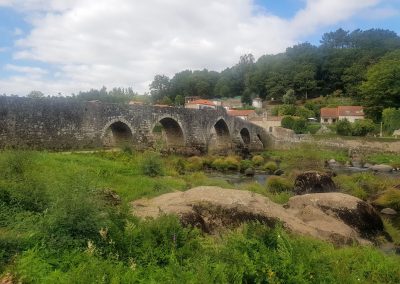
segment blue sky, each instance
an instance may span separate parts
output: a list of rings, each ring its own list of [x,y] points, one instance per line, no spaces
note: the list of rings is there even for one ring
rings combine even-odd
[[[307,41],[317,45],[323,33],[342,27],[347,30],[378,28],[390,29],[400,34],[400,0],[242,0],[190,0],[148,1],[134,0],[0,0],[0,93],[25,95],[32,90],[39,90],[52,95],[60,93],[67,95],[77,91],[104,86],[111,88],[115,86],[131,87],[140,92],[145,92],[155,74],[165,74],[170,76],[181,70],[206,68],[219,71],[236,63],[241,54],[251,52],[257,57],[267,53],[271,54],[281,52],[287,47],[297,43]]]

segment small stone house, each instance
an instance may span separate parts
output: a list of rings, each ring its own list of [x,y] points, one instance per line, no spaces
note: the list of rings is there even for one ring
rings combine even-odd
[[[321,124],[332,124],[338,121],[338,120],[342,120],[346,119],[350,122],[355,122],[355,121],[360,119],[364,119],[364,115],[363,108],[362,106],[339,106],[335,108],[321,108],[320,112],[321,120]]]

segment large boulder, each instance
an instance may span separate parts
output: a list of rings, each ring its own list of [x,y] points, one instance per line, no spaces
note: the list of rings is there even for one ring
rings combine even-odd
[[[310,194],[294,197],[284,206],[275,203],[262,195],[247,191],[227,189],[216,187],[205,186],[194,188],[184,192],[175,192],[166,194],[150,199],[143,199],[132,202],[133,213],[139,217],[145,218],[150,217],[155,218],[163,214],[177,214],[184,225],[195,226],[207,233],[212,233],[229,228],[234,228],[247,221],[257,221],[269,226],[273,226],[278,223],[283,223],[283,227],[292,232],[330,241],[336,244],[369,243],[374,240],[376,236],[383,232],[382,222],[372,207],[364,201],[351,196],[339,193],[330,193]]]
[[[295,180],[294,188],[293,192],[297,195],[312,193],[316,193],[333,192],[337,191],[336,186],[332,179],[332,175],[329,173],[323,173],[315,171],[309,171],[298,175]]]
[[[321,211],[325,214],[337,220],[340,220],[352,228],[356,230],[361,237],[369,239],[373,238],[378,234],[384,230],[383,223],[379,215],[372,205],[353,196],[340,193],[317,193],[315,194],[310,194],[292,197],[287,204],[287,209],[294,209],[301,213],[304,208],[310,206]],[[316,219],[315,222],[318,224],[321,220]]]

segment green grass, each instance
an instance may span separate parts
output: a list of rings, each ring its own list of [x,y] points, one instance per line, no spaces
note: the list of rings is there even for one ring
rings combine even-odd
[[[142,166],[149,158],[149,153],[126,152],[62,153],[3,151],[0,155],[0,261],[0,282],[4,274],[10,275],[16,283],[276,283],[400,283],[400,257],[392,255],[386,255],[375,248],[354,246],[337,248],[330,244],[309,238],[295,236],[287,233],[280,228],[270,228],[258,223],[248,223],[235,230],[225,232],[217,236],[208,236],[193,228],[184,228],[175,216],[163,216],[155,220],[140,220],[131,214],[129,202],[138,198],[155,196],[176,190],[182,190],[201,185],[215,185],[229,188],[233,186],[220,179],[210,179],[202,172],[190,172],[180,175],[184,162],[182,157],[161,157],[158,161],[161,171],[156,170],[156,177],[146,175]],[[270,151],[262,154],[269,161],[279,160],[288,167],[299,168],[304,167],[301,156],[314,161],[327,157],[340,159],[344,153],[322,152],[303,147],[303,154],[292,151]],[[290,198],[289,183],[292,179],[290,175],[279,179],[283,191],[274,193],[267,186],[251,183],[237,187],[262,194],[279,203],[285,203]],[[369,194],[379,185],[379,180],[369,176],[350,180]],[[109,203],[102,194],[103,189],[113,190],[121,196],[123,204],[117,205]],[[396,230],[387,225],[397,241]]]

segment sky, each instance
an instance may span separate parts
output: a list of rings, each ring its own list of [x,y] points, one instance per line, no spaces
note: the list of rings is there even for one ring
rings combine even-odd
[[[188,69],[205,69],[220,71],[237,63],[241,55],[251,53],[257,58],[262,55],[284,52],[287,47],[307,41],[317,46],[323,33],[342,28],[346,30],[380,28],[392,30],[400,35],[400,0],[201,0],[0,0],[0,93],[25,95],[34,90],[41,91],[47,95],[68,95],[95,88],[131,87],[139,93],[147,92],[149,85],[156,74],[162,74],[172,77],[175,73]]]

